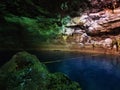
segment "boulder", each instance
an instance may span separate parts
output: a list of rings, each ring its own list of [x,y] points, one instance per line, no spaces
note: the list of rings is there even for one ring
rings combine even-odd
[[[48,72],[48,71],[45,65],[40,62],[37,58],[37,57],[26,52],[20,52],[18,53],[12,57],[12,59],[0,68],[0,90],[81,90],[79,84],[70,80],[68,77],[63,74],[59,73],[55,73],[53,74]]]

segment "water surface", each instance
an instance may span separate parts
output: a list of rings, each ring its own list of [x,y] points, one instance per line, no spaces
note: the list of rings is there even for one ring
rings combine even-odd
[[[47,52],[39,51],[27,51],[30,53],[35,55],[39,58],[41,62],[45,63],[49,71],[53,73],[56,72],[61,72],[65,74],[71,79],[78,82],[84,90],[120,90],[120,56],[108,55],[90,54],[75,52],[71,52],[53,51],[45,51]],[[12,56],[13,55],[19,51],[1,51],[0,53],[1,65],[2,65],[9,60]]]
[[[73,80],[79,82],[79,83],[83,89],[84,90],[120,90],[120,57],[118,56],[106,55],[102,55],[96,54],[96,55],[80,53],[64,52],[61,55],[61,52],[57,52],[52,55],[55,56],[55,58],[59,59],[58,62],[56,62],[50,63],[50,62],[46,64],[50,72],[62,72],[68,76]],[[60,56],[59,58],[57,57],[56,56],[56,55]]]

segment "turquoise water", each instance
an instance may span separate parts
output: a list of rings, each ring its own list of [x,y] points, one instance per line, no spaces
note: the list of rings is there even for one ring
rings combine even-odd
[[[71,79],[78,82],[84,90],[120,90],[120,56],[106,55],[93,54],[89,54],[74,52],[68,52],[54,51],[50,52],[34,51],[27,51],[30,52],[32,54],[36,55],[40,60],[41,62],[45,63],[49,71],[54,73],[55,72],[61,72],[65,74]],[[1,65],[8,61],[12,56],[12,55],[16,53],[16,51],[3,51],[5,52],[0,52],[1,56],[0,55],[1,61]]]

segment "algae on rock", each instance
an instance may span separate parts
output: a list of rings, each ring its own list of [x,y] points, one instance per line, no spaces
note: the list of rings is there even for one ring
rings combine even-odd
[[[53,74],[48,72],[48,71],[45,65],[40,62],[39,61],[36,56],[30,54],[26,52],[20,52],[13,56],[13,58],[7,63],[1,67],[0,72],[0,90],[81,90],[79,84],[75,82],[72,82],[68,77],[63,74],[59,73],[55,73]]]

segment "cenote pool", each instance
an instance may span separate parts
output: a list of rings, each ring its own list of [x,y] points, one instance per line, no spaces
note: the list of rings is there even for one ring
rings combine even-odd
[[[47,52],[39,51],[27,51],[30,52],[32,54],[36,55],[40,60],[41,62],[45,63],[49,71],[53,73],[56,72],[61,72],[65,74],[71,79],[78,82],[84,90],[120,90],[120,56],[105,55],[93,54],[88,54],[76,52],[71,52],[53,51],[45,51]],[[15,51],[3,51],[5,52],[0,52],[1,56],[0,57],[1,61],[1,65],[7,61],[12,57],[12,55],[16,53]]]

